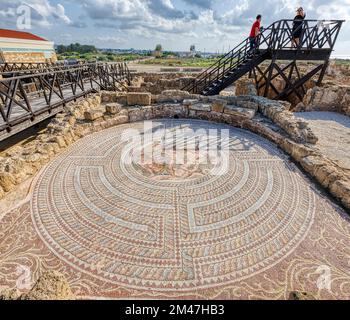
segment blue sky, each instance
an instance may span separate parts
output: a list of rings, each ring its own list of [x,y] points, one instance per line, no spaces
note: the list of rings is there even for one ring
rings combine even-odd
[[[301,5],[305,8],[309,19],[341,19],[350,20],[350,0],[210,0],[37,0],[0,0],[0,27],[15,29],[18,16],[16,10],[23,2],[31,7],[31,32],[35,33],[55,42],[56,44],[78,42],[85,44],[90,44],[105,48],[124,48],[153,49],[157,43],[161,43],[166,50],[189,50],[190,44],[195,44],[198,50],[214,51],[226,51],[247,36],[250,25],[257,13],[261,13],[263,17],[263,25],[267,26],[273,21],[284,18],[293,18],[295,9]],[[336,48],[337,55],[346,55],[350,46],[350,24],[346,22]]]

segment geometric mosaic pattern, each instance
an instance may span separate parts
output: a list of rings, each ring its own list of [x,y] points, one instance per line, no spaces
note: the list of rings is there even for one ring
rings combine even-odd
[[[121,141],[122,133],[129,125],[110,129],[79,142],[66,153],[48,166],[37,182],[32,200],[32,216],[39,234],[54,253],[83,272],[107,282],[137,288],[165,291],[207,288],[244,279],[273,266],[297,247],[304,238],[313,222],[315,206],[315,198],[309,187],[284,159],[276,147],[259,137],[248,132],[223,125],[214,125],[216,129],[230,129],[230,150],[228,171],[221,175],[199,174],[194,178],[156,179],[157,173],[147,176],[139,165],[125,163],[124,154],[126,143]],[[199,121],[164,120],[158,123],[169,130],[186,125],[195,130],[208,128],[207,123]],[[143,123],[131,125],[135,129],[142,130]]]
[[[171,130],[179,126],[207,129],[230,128],[229,170],[223,175],[211,175],[211,166],[163,166],[125,163],[121,133],[128,128],[143,130],[143,124],[139,123],[112,128],[86,137],[75,143],[46,167],[36,178],[27,199],[9,212],[0,214],[0,288],[19,288],[23,293],[27,290],[22,286],[34,283],[44,270],[56,270],[65,275],[75,295],[80,298],[189,299],[288,299],[290,291],[305,291],[320,299],[350,299],[350,219],[348,214],[334,203],[305,177],[293,163],[271,143],[247,131],[202,121],[182,120],[163,120],[156,123]],[[324,273],[329,275],[329,285],[321,286]]]

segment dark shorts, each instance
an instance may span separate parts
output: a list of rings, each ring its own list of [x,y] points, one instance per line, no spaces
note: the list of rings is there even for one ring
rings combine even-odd
[[[294,39],[299,38],[301,38],[302,32],[302,30],[300,29],[293,31],[292,35]]]

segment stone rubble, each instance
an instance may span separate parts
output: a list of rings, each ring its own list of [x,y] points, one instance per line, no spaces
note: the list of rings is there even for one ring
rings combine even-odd
[[[303,111],[331,111],[341,113],[350,116],[350,86],[342,85],[335,86],[315,87],[308,90],[303,100],[303,102],[298,104],[294,110],[294,111],[298,112]]]
[[[72,292],[70,287],[67,281],[63,275],[56,271],[47,271],[42,274],[34,286],[29,293],[25,294],[20,297],[21,300],[75,300],[76,298]]]
[[[128,92],[148,92],[154,95],[160,94],[164,91],[169,90],[175,90],[179,88],[183,88],[192,82],[196,78],[190,74],[184,78],[184,75],[180,73],[175,73],[167,74],[165,79],[164,74],[152,73],[142,73],[140,74],[136,74],[137,81],[133,82],[132,86],[128,88]]]
[[[6,289],[0,292],[0,300],[76,300],[75,296],[72,292],[69,284],[64,276],[60,273],[56,271],[47,271],[42,274],[34,285],[29,292],[21,294],[17,289]]]
[[[295,291],[290,293],[289,300],[317,300],[315,296],[309,293],[303,292],[299,292]]]

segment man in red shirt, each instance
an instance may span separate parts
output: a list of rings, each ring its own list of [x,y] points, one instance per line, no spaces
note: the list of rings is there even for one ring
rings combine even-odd
[[[250,44],[250,51],[252,51],[257,47],[258,41],[258,37],[260,33],[260,28],[262,16],[260,15],[258,15],[252,27],[249,38]]]

